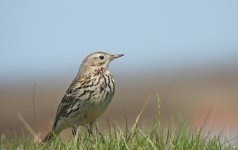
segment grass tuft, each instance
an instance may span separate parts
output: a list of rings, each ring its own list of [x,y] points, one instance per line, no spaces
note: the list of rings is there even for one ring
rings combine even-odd
[[[80,149],[111,150],[139,150],[141,149],[158,150],[217,150],[221,149],[228,150],[238,149],[237,147],[231,145],[229,140],[221,141],[220,134],[217,136],[211,136],[209,131],[205,136],[201,132],[207,120],[207,116],[202,127],[196,130],[190,129],[184,122],[180,123],[180,126],[176,128],[172,127],[164,128],[161,125],[160,118],[161,120],[160,111],[160,100],[157,96],[157,114],[153,125],[150,130],[144,131],[139,126],[139,122],[141,115],[150,99],[149,98],[137,117],[133,126],[131,128],[126,124],[126,129],[123,129],[116,123],[112,125],[108,123],[108,134],[97,131],[91,136],[83,132],[77,133],[74,139],[69,139],[63,142],[60,138],[56,138],[52,143],[46,144],[37,144],[34,138],[29,138],[25,136],[21,136],[24,138],[16,137],[14,138],[11,134],[7,135],[2,135],[0,140],[0,149],[15,149],[20,150],[31,149],[43,149],[76,150]],[[20,117],[28,129],[33,135],[35,134],[21,116]],[[127,124],[127,118],[125,123]]]

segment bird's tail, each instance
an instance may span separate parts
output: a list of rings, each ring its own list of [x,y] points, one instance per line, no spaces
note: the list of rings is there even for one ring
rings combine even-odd
[[[49,143],[54,139],[55,135],[53,131],[50,131],[41,142],[42,143]]]

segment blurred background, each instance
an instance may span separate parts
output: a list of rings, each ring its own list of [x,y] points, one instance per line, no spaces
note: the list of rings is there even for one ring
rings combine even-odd
[[[106,130],[106,122],[117,122],[123,127],[126,121],[131,125],[147,99],[151,99],[144,112],[140,124],[146,128],[150,127],[155,116],[156,108],[156,94],[160,97],[161,106],[162,124],[166,126],[171,124],[172,119],[175,125],[183,118],[190,128],[201,127],[210,107],[211,111],[206,127],[219,131],[225,129],[224,133],[231,137],[238,135],[238,11],[238,1],[234,0],[201,0],[197,1],[183,0],[178,1],[174,0],[166,1],[159,0],[149,1],[130,1],[122,0],[117,2],[107,1],[82,1],[74,0],[70,1],[56,0],[49,1],[45,0],[38,1],[26,0],[1,0],[0,5],[0,135],[9,131],[18,132],[24,127],[17,117],[17,113],[21,114],[32,127],[43,135],[48,131],[55,114],[57,107],[69,85],[75,76],[84,57],[95,51],[103,51],[114,54],[127,54],[123,57],[111,63],[110,68],[117,81],[117,89],[116,94],[108,109],[99,120],[101,127]],[[36,113],[34,118],[33,91],[36,81],[35,96]]]

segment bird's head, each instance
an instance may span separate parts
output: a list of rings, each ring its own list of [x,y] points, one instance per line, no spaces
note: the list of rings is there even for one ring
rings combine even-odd
[[[93,72],[100,69],[103,71],[104,71],[108,68],[108,64],[109,65],[111,61],[115,59],[123,56],[125,54],[122,54],[114,55],[103,52],[97,52],[93,53],[87,56],[82,63],[80,67],[80,73]]]

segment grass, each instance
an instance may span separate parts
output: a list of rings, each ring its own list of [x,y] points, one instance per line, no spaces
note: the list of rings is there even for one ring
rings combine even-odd
[[[143,111],[145,107],[145,105],[142,109],[135,121],[134,125],[125,129],[120,128],[116,123],[112,125],[108,124],[108,133],[106,134],[99,131],[94,133],[94,135],[90,136],[85,132],[76,135],[76,137],[72,139],[68,139],[67,141],[63,141],[59,138],[56,138],[52,143],[48,144],[37,144],[33,138],[26,137],[23,132],[21,138],[16,137],[12,137],[11,134],[6,137],[2,137],[0,143],[0,149],[12,149],[23,150],[27,149],[31,150],[36,149],[44,149],[75,150],[79,149],[116,150],[142,150],[146,149],[151,150],[218,150],[222,149],[227,150],[238,149],[237,147],[232,146],[228,140],[221,140],[220,135],[216,136],[210,136],[208,132],[206,135],[202,133],[203,127],[196,130],[193,130],[188,127],[182,122],[179,127],[175,128],[176,127],[162,128],[160,121],[160,109],[159,98],[157,108],[158,106],[157,116],[151,129],[146,131],[142,130],[139,126],[139,120]],[[204,126],[206,122],[206,118],[204,124]]]

